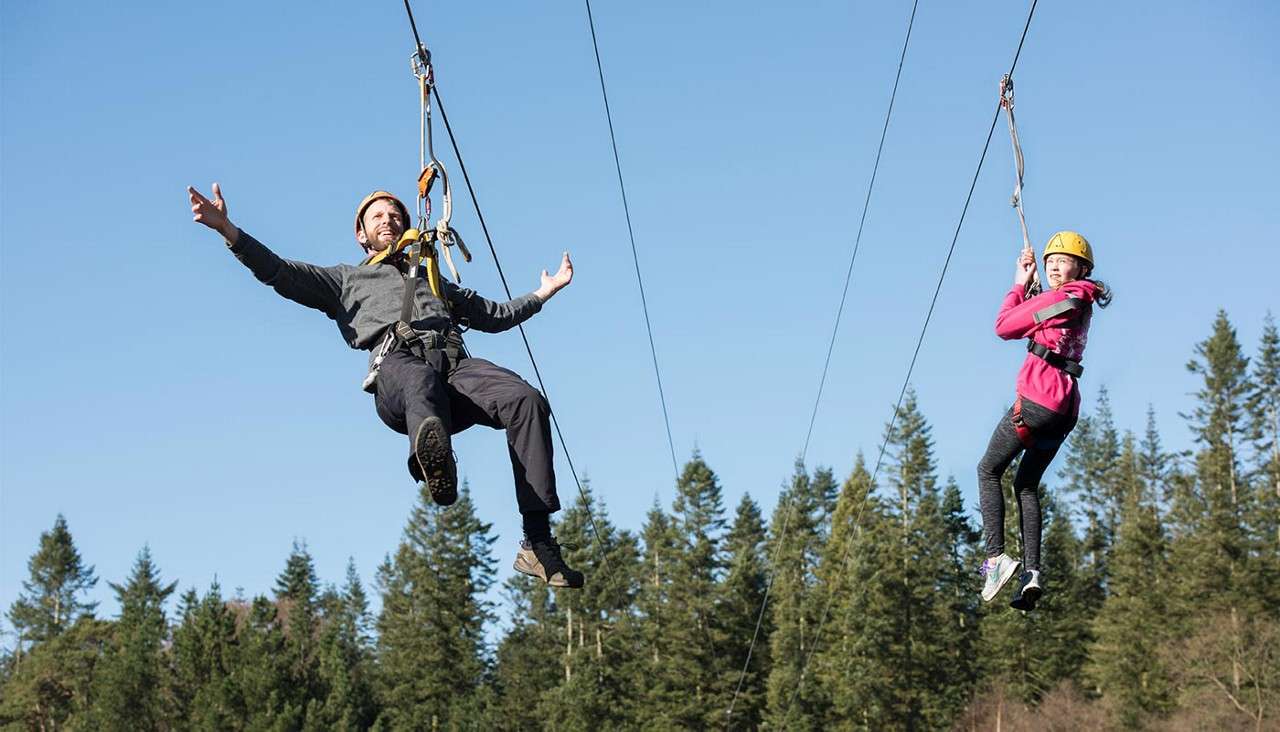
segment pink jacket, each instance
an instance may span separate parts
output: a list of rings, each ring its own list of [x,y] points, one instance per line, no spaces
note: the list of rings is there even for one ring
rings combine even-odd
[[[1098,288],[1090,280],[1077,280],[1028,299],[1021,285],[1014,285],[1005,296],[996,319],[995,330],[1000,338],[1007,340],[1028,338],[1071,360],[1081,361],[1086,344],[1092,309]],[[1017,379],[1017,394],[1054,411],[1074,415],[1078,413],[1080,399],[1075,379],[1034,354],[1028,353]],[[1082,309],[1072,310],[1036,324],[1033,316],[1036,312],[1069,298],[1077,298],[1089,303]]]

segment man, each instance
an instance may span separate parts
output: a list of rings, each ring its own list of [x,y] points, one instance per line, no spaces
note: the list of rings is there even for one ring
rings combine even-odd
[[[376,371],[374,386],[376,412],[389,427],[410,437],[409,471],[417,480],[426,482],[435,503],[448,506],[457,500],[457,477],[449,436],[476,424],[506,431],[525,537],[516,556],[515,569],[558,587],[583,587],[584,574],[568,567],[550,530],[549,515],[560,508],[555,483],[549,407],[542,395],[515,373],[466,354],[459,325],[488,333],[511,329],[539,312],[545,302],[572,281],[573,269],[567,251],[555,276],[543,271],[539,289],[505,303],[495,303],[444,280],[438,298],[425,275],[408,280],[405,256],[394,256],[372,265],[322,267],[281,258],[230,222],[219,184],[214,183],[212,201],[188,186],[194,220],[221,234],[232,253],[260,280],[288,299],[321,311],[334,321],[350,347],[371,351],[371,364],[400,319],[406,286],[413,286],[413,305],[405,337],[395,337]],[[367,254],[377,254],[398,243],[410,217],[403,203],[386,191],[375,191],[361,202],[355,214],[355,238]]]

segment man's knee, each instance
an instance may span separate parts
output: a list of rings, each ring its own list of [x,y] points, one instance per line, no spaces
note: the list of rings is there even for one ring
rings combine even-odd
[[[523,414],[536,417],[541,419],[549,416],[550,412],[549,404],[542,394],[527,383],[521,382],[520,386],[516,389],[513,395],[513,400],[519,411]]]

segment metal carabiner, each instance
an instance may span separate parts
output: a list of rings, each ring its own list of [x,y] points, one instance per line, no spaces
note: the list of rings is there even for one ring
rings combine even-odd
[[[1004,74],[1000,82],[1000,102],[1001,106],[1007,109],[1012,110],[1014,103],[1014,87],[1012,77],[1008,74]]]

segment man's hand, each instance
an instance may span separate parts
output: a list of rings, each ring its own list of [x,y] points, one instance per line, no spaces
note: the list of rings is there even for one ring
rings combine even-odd
[[[188,186],[187,191],[189,195],[193,214],[193,221],[200,223],[220,233],[229,242],[234,244],[239,234],[238,228],[231,223],[227,215],[227,205],[222,196],[219,183],[212,183],[213,201],[208,199],[193,187]]]
[[[541,286],[534,292],[544,303],[548,300],[557,292],[571,282],[573,275],[573,266],[568,252],[564,252],[560,267],[555,275],[549,275],[545,269],[541,274]]]
[[[1036,273],[1036,264],[1034,252],[1029,248],[1023,250],[1019,257],[1015,271],[1014,284],[1025,287],[1029,283]]]

